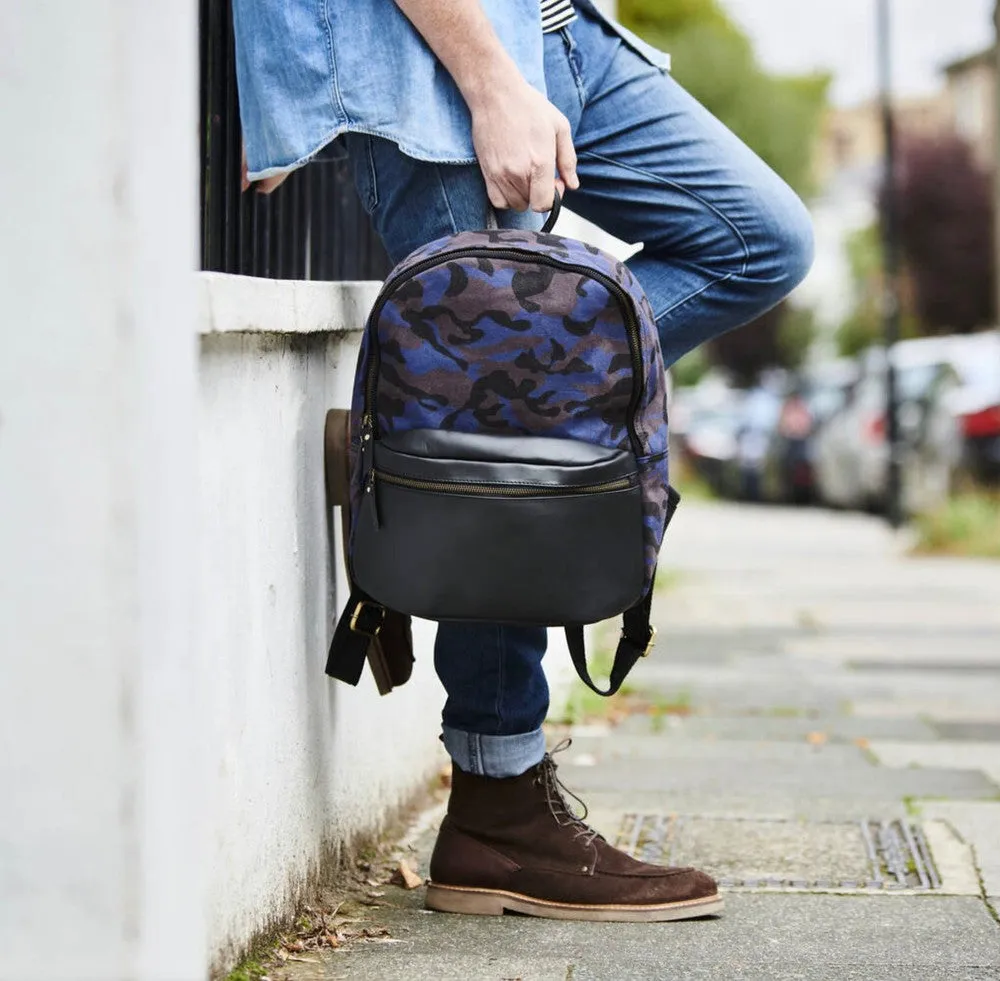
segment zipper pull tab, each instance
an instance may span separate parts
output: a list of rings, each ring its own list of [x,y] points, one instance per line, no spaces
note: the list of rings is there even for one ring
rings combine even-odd
[[[362,479],[367,482],[374,467],[374,428],[371,416],[366,413],[361,420],[361,449]]]
[[[376,530],[381,529],[381,523],[378,502],[375,471],[372,469],[369,474],[364,493],[366,501],[368,502],[368,509]]]
[[[374,462],[374,422],[372,416],[367,413],[362,417],[361,426],[361,434],[362,472],[365,483],[364,493],[376,530],[381,527],[377,496]]]

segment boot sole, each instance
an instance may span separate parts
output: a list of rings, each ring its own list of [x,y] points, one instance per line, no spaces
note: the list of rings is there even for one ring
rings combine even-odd
[[[724,907],[723,899],[718,895],[683,901],[653,905],[601,905],[562,903],[538,899],[507,891],[443,885],[428,883],[425,904],[427,908],[435,911],[481,915],[501,915],[505,912],[513,912],[531,916],[569,920],[623,922],[658,922],[688,919],[719,914]]]

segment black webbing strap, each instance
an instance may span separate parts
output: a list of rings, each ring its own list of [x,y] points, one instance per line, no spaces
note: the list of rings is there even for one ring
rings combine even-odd
[[[587,664],[583,626],[569,626],[565,628],[568,646],[574,666],[581,680],[596,693],[603,696],[610,696],[616,694],[639,658],[649,654],[653,646],[656,630],[650,624],[653,587],[652,582],[648,592],[638,604],[624,613],[622,633],[616,650],[607,690],[601,690],[593,683]]]
[[[337,623],[330,645],[325,674],[354,686],[358,684],[367,659],[380,694],[385,695],[409,679],[413,662],[413,649],[410,617],[385,607],[354,586],[347,604]]]
[[[364,667],[370,643],[377,642],[378,634],[384,623],[387,613],[386,609],[355,587],[336,626],[330,647],[326,667],[327,675],[355,686],[358,684]]]

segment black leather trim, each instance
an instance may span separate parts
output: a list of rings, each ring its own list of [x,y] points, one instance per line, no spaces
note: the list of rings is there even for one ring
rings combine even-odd
[[[607,493],[516,499],[431,493],[377,482],[379,526],[362,512],[353,534],[354,573],[360,588],[390,608],[426,618],[545,625],[597,622],[634,606],[641,597],[644,577],[641,492],[639,486]]]
[[[533,436],[503,436],[477,433],[473,434],[432,429],[415,429],[403,433],[383,435],[378,442],[392,451],[415,456],[443,459],[552,464],[564,466],[587,466],[620,458],[623,450],[616,448],[607,448],[579,440]]]
[[[397,436],[386,437],[375,442],[374,457],[376,470],[400,476],[432,481],[522,485],[536,485],[547,489],[580,487],[637,476],[637,466],[630,450],[609,449],[578,441],[533,437],[505,437],[448,433],[431,430],[416,430]]]

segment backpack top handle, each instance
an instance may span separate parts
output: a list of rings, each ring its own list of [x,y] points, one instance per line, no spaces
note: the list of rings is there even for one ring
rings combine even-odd
[[[550,233],[555,225],[561,210],[562,202],[561,196],[558,189],[554,189],[554,196],[552,208],[544,224],[541,229],[541,233]]]

